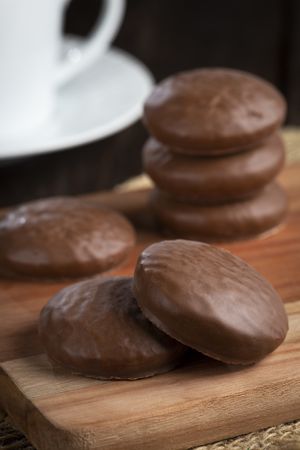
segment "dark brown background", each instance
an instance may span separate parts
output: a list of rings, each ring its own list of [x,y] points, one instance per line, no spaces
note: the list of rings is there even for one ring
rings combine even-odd
[[[124,23],[115,44],[136,56],[150,68],[157,81],[174,72],[201,66],[224,66],[238,68],[258,74],[276,84],[286,97],[289,105],[288,124],[300,124],[300,3],[296,0],[128,0],[127,11]],[[16,161],[0,167],[0,205],[6,205],[44,196],[60,194],[74,194],[112,187],[117,183],[141,171],[140,151],[147,134],[139,123],[111,138],[75,149]],[[101,6],[101,0],[74,0],[67,13],[66,32],[83,35],[88,33]]]

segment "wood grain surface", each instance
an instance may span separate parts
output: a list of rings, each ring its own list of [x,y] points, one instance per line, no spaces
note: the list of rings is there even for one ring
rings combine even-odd
[[[0,378],[0,392],[5,409],[39,450],[75,450],[89,449],[124,450],[183,449],[277,424],[300,417],[300,302],[287,304],[290,322],[290,331],[284,344],[276,351],[257,365],[245,368],[233,368],[195,354],[185,366],[171,373],[135,382],[107,382],[92,380],[63,373],[54,373],[44,354],[2,363],[2,374]]]
[[[16,282],[5,280],[0,281],[0,358],[2,370],[0,377],[0,403],[31,441],[39,450],[112,449],[184,449],[300,418],[300,176],[300,164],[288,167],[282,175],[281,180],[289,193],[290,213],[287,222],[278,232],[267,237],[232,244],[224,246],[246,260],[263,273],[277,289],[287,304],[290,322],[290,330],[287,340],[277,351],[255,366],[242,369],[229,367],[198,355],[191,355],[185,366],[169,374],[134,382],[104,382],[53,372],[42,352],[36,329],[38,315],[41,308],[57,290],[70,283],[70,280],[58,283],[29,281]],[[111,273],[118,274],[131,274],[137,257],[143,247],[163,237],[146,228],[152,223],[147,206],[148,191],[136,193],[111,193],[89,196],[89,199],[110,205],[128,214],[132,220],[144,227],[139,233],[139,241],[126,264]]]

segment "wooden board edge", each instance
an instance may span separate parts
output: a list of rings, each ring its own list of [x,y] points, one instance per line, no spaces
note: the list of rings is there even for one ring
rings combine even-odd
[[[253,398],[252,389],[245,391],[239,398],[223,397],[224,410],[231,409],[232,415],[220,417],[218,412],[214,408],[214,401],[209,404],[195,404],[186,406],[182,411],[182,418],[179,413],[170,411],[164,428],[164,411],[157,411],[157,417],[148,417],[143,420],[143,438],[138,438],[139,433],[136,428],[136,424],[129,420],[119,424],[117,428],[107,429],[107,423],[85,428],[65,429],[42,414],[36,406],[29,400],[23,394],[3,369],[0,372],[0,390],[2,394],[2,406],[18,428],[22,430],[28,438],[38,450],[80,450],[84,449],[127,450],[140,450],[141,446],[146,450],[160,449],[165,450],[185,449],[244,434],[298,419],[300,415],[300,378],[292,378],[265,386],[261,395],[262,408],[258,409],[257,399]],[[238,409],[234,411],[234,404],[242,401],[251,412],[249,420],[245,421],[240,416]],[[212,415],[218,427],[211,428]],[[294,397],[291,403],[290,394],[292,389]],[[211,419],[207,421],[205,410]],[[274,407],[274,395],[276,395],[276,404]],[[279,405],[286,405],[285,409],[280,408]]]
[[[77,450],[81,450],[86,447],[86,443],[76,430],[67,430],[48,420],[30,400],[25,397],[18,387],[0,365],[0,390],[1,394],[0,401],[0,409],[2,409],[13,423],[27,438],[38,450],[64,450],[68,449]],[[51,435],[51,440],[48,439]]]

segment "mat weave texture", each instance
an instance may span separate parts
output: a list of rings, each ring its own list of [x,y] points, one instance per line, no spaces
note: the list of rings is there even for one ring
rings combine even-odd
[[[264,430],[239,437],[208,445],[198,447],[193,450],[300,450],[300,420],[288,424],[284,424]],[[0,410],[0,450],[35,450],[22,433],[17,430],[9,421],[7,417]],[[287,149],[287,164],[294,162],[300,161],[300,129],[296,128],[288,128],[283,131],[283,135]],[[123,191],[136,189],[150,186],[151,182],[147,176],[143,175],[122,185],[117,189]]]

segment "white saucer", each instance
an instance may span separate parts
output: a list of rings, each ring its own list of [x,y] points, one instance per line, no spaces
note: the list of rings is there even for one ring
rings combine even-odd
[[[4,140],[0,138],[0,157],[2,160],[45,153],[68,148],[76,146],[107,137],[119,131],[133,123],[141,116],[143,103],[150,91],[153,84],[152,76],[146,67],[134,58],[121,50],[110,49],[108,53],[100,58],[96,64],[82,75],[68,84],[58,92],[56,107],[49,119],[40,127],[30,134]]]

